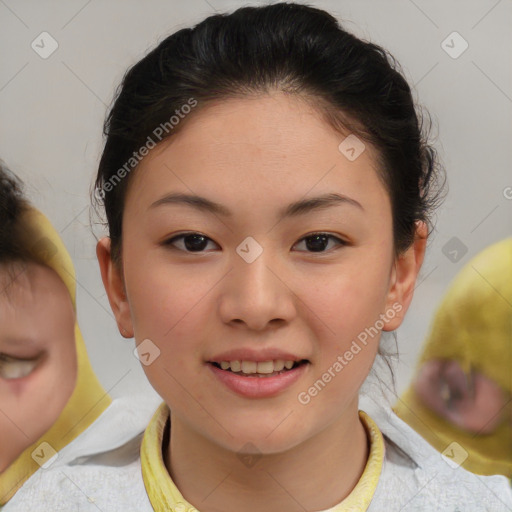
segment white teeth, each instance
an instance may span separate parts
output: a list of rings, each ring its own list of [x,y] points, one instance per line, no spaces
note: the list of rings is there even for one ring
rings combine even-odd
[[[273,361],[269,361],[265,362],[258,362],[257,365],[257,373],[266,374],[268,374],[273,373],[274,369],[274,365]]]
[[[274,361],[274,371],[280,371],[284,369],[285,365],[285,364],[284,360],[276,360],[278,361]]]
[[[250,374],[257,373],[257,363],[253,361],[242,361],[241,364],[241,371],[246,374]]]
[[[271,374],[275,372],[279,372],[286,368],[288,370],[292,368],[295,363],[294,361],[272,360],[262,362],[248,361],[242,361],[236,360],[234,361],[224,361],[220,362],[221,369],[226,370],[230,369],[234,372],[241,372],[245,374]]]

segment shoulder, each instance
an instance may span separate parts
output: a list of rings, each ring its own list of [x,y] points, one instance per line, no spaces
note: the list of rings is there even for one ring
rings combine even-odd
[[[146,494],[140,468],[140,458],[130,463],[119,467],[90,464],[74,466],[64,466],[48,470],[38,471],[7,504],[1,512],[25,512],[29,510],[33,512],[67,512],[74,510],[97,512],[98,510],[112,512],[123,511],[152,512],[152,508]]]
[[[158,406],[163,402],[157,394],[142,393],[114,399],[110,405],[87,430],[60,451],[52,467],[57,468],[63,465],[75,465],[82,464],[95,457],[105,458],[106,454],[122,452],[135,439],[141,436]]]
[[[9,512],[28,511],[35,512],[81,510],[127,511],[132,510],[143,512],[152,510],[145,491],[140,466],[140,446],[144,431],[154,413],[163,400],[157,395],[140,394],[134,396],[115,399],[99,418],[82,434],[59,452],[52,463],[40,469],[31,477],[5,506],[2,511]]]
[[[460,465],[468,454],[455,438],[441,454],[407,424],[403,421],[388,407],[377,404],[366,398],[362,398],[360,408],[369,414],[379,427],[384,437],[386,453],[380,480],[369,512],[386,506],[388,510],[427,511],[435,510],[453,512],[483,511],[496,512],[512,510],[512,492],[507,478],[501,475],[483,476],[470,473]]]

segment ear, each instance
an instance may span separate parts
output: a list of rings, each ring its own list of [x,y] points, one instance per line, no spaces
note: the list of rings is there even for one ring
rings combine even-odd
[[[384,331],[392,331],[398,328],[401,324],[412,300],[417,277],[423,262],[425,254],[428,230],[424,221],[418,221],[416,224],[415,238],[413,244],[395,260],[390,280],[390,286],[386,302],[386,311],[395,311],[395,316],[385,324]]]
[[[111,242],[110,238],[106,237],[99,241],[96,248],[96,252],[100,268],[103,284],[105,289],[121,335],[126,338],[132,338],[134,334],[129,304],[127,298],[122,274],[119,268],[111,259]]]

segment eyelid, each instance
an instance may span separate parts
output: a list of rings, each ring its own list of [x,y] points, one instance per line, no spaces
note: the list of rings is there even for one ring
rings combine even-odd
[[[45,351],[42,351],[38,356],[30,358],[22,358],[14,357],[0,352],[0,379],[7,381],[18,381],[27,377],[34,373],[44,362]]]
[[[188,232],[184,232],[173,235],[167,238],[163,241],[162,245],[171,247],[181,252],[192,254],[199,254],[204,253],[209,251],[188,251],[181,249],[177,248],[172,244],[177,240],[182,239],[187,236],[197,235],[203,237],[208,240],[212,242],[219,247],[221,246],[210,237],[200,232],[194,231],[190,231]]]
[[[14,362],[33,362],[40,358],[43,354],[45,352],[41,352],[36,355],[31,357],[21,357],[9,355],[4,353],[0,353],[0,364],[3,362],[8,364]]]
[[[328,237],[329,239],[333,239],[337,241],[339,247],[350,245],[348,241],[335,234],[329,232],[317,231],[309,234],[305,235],[298,240],[294,245],[294,246],[308,238],[312,237],[316,235],[322,235]],[[315,253],[317,254],[327,254],[332,251],[319,251]],[[299,251],[302,252],[309,252],[314,255],[315,251]]]
[[[174,247],[173,244],[176,240],[182,239],[187,236],[196,235],[203,237],[209,241],[220,247],[212,238],[200,232],[192,231],[188,232],[184,232],[176,234],[169,238],[167,238],[163,241],[163,245],[172,247],[182,252],[193,254],[201,254],[209,251],[188,251]],[[344,246],[349,245],[348,241],[333,233],[324,231],[313,231],[303,236],[294,243],[293,247],[308,238],[318,235],[323,235],[331,239],[337,240],[338,246]],[[327,253],[331,251],[320,251],[316,254]]]
[[[301,237],[300,241],[301,240],[317,235],[323,235],[335,238],[341,242],[345,243],[349,243],[338,235],[334,233],[326,231],[314,231],[312,232],[307,234]]]
[[[211,239],[207,235],[201,232],[197,231],[183,231],[185,232],[180,232],[176,233],[169,237],[166,237],[165,241],[171,241],[177,238],[183,237],[191,235],[196,235]]]

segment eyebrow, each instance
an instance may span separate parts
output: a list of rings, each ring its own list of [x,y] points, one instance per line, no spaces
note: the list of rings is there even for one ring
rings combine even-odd
[[[280,219],[299,216],[315,210],[322,210],[327,208],[346,204],[353,206],[364,211],[363,206],[357,201],[344,195],[336,193],[330,193],[311,198],[298,200],[281,209],[279,215]],[[148,209],[152,209],[162,205],[183,204],[190,206],[199,210],[228,217],[232,217],[233,213],[224,206],[201,196],[191,194],[175,193],[170,193],[154,202]]]

